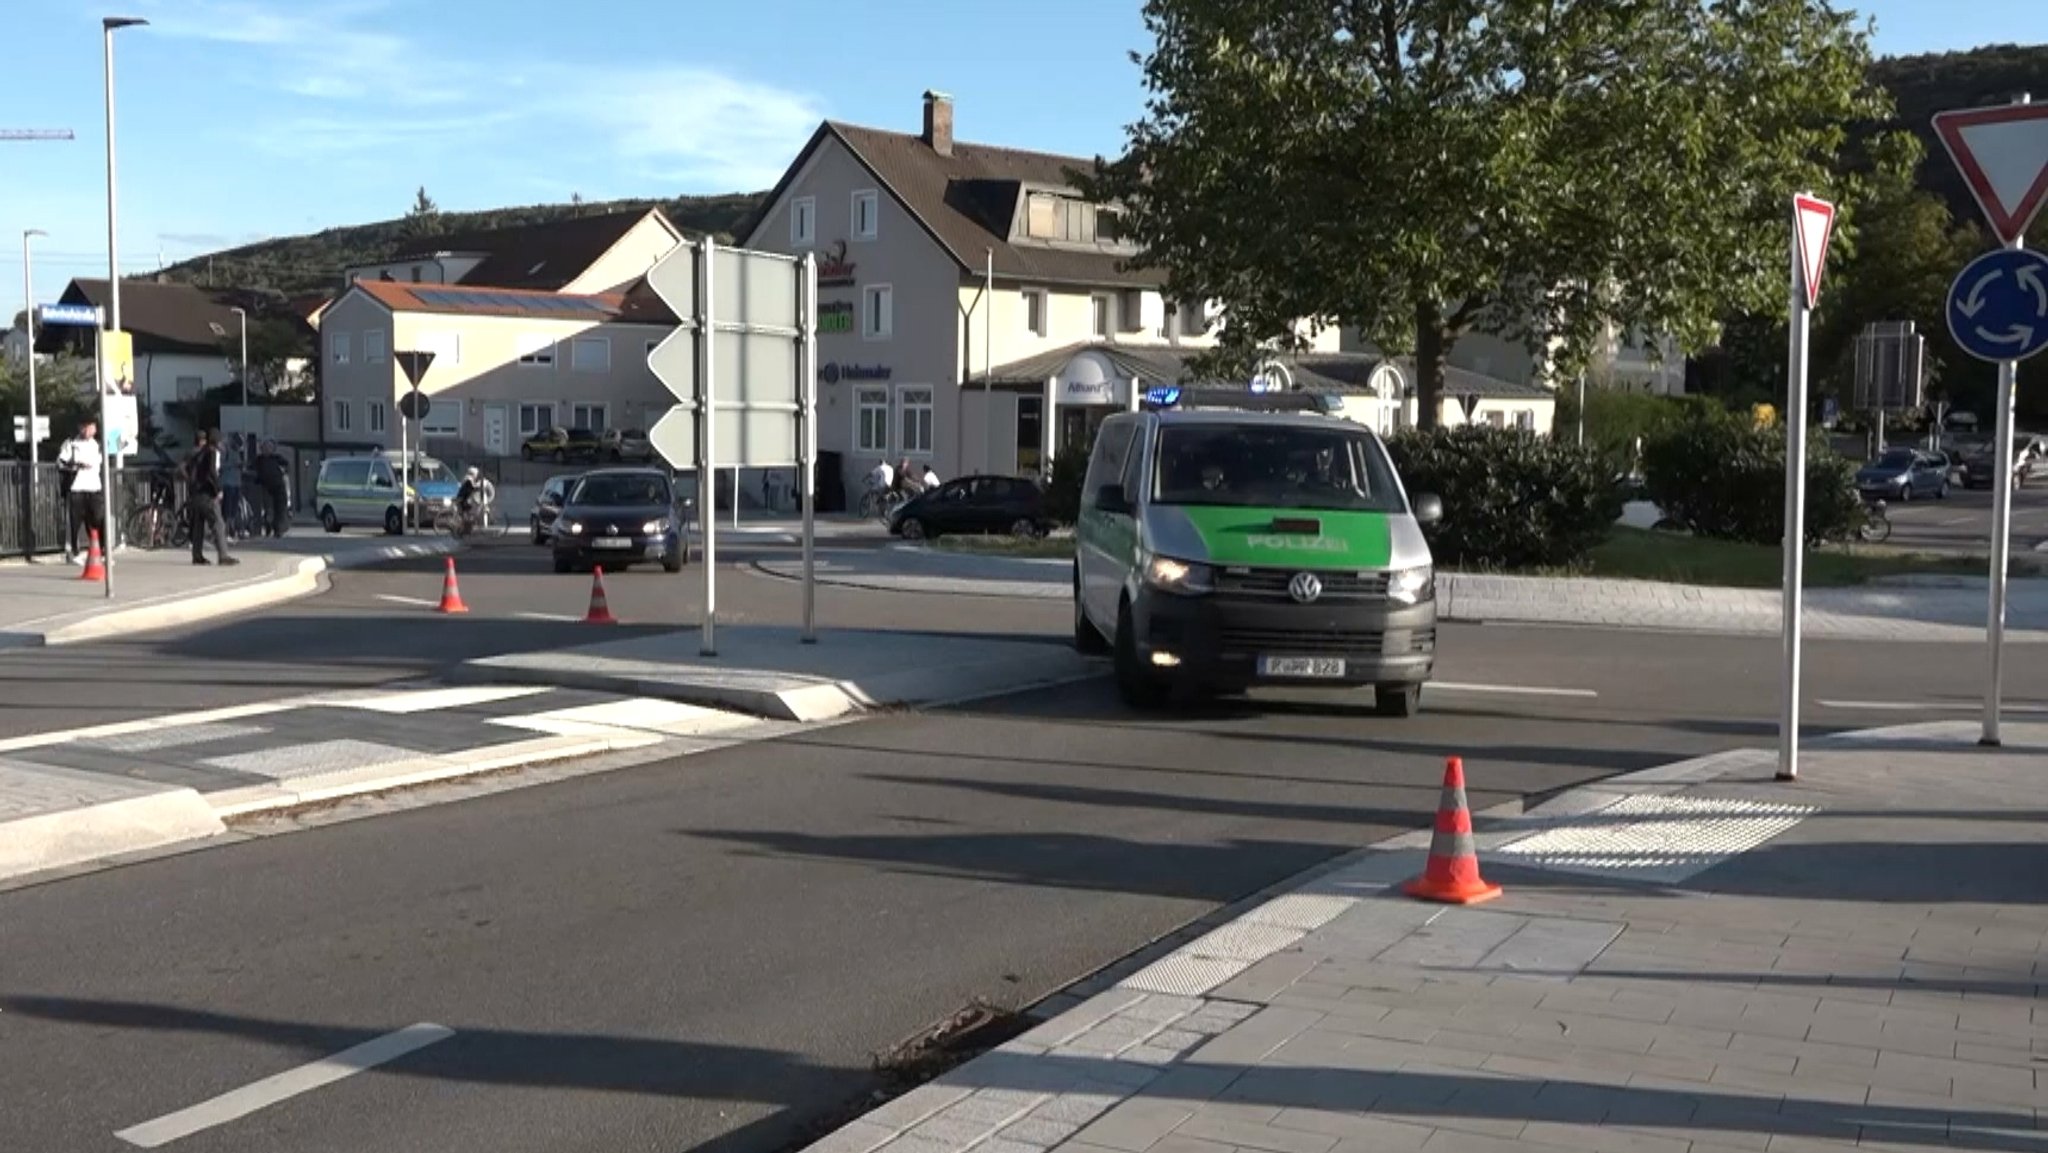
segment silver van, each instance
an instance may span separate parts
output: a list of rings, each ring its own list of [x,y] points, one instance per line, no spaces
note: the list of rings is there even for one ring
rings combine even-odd
[[[332,534],[349,525],[377,526],[394,535],[403,531],[405,503],[400,492],[400,458],[381,454],[331,458],[323,461],[316,482],[314,507],[324,528]],[[419,508],[419,523],[430,523],[435,512],[449,503],[457,482],[446,465],[431,457],[415,454],[410,478],[414,504]]]
[[[1234,691],[1262,683],[1371,686],[1381,714],[1411,717],[1419,708],[1421,687],[1433,673],[1436,626],[1432,558],[1420,527],[1443,516],[1438,497],[1406,494],[1384,445],[1368,427],[1332,416],[1243,411],[1167,411],[1113,415],[1101,425],[1083,484],[1073,576],[1075,638],[1082,651],[1113,652],[1117,689],[1133,707],[1157,707],[1175,691]]]

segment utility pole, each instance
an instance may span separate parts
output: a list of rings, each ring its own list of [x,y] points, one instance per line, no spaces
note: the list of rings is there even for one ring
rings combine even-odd
[[[24,522],[26,534],[26,560],[35,561],[34,532],[38,463],[37,418],[38,414],[35,353],[35,297],[30,248],[32,238],[48,235],[40,229],[28,229],[23,232],[23,268],[25,325],[27,340],[29,410],[28,433],[29,447],[29,510]],[[76,137],[71,129],[0,129],[0,142],[37,142],[72,141]]]

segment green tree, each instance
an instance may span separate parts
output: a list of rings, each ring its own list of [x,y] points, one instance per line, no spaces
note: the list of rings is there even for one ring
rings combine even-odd
[[[414,204],[407,212],[401,223],[401,236],[412,239],[435,234],[441,230],[441,211],[437,203],[422,185],[417,190]]]
[[[1645,0],[1630,4],[1512,0],[1148,0],[1143,17],[1157,44],[1140,61],[1152,96],[1123,156],[1078,177],[1093,199],[1120,204],[1144,265],[1165,269],[1176,298],[1222,300],[1228,310],[1220,361],[1245,361],[1266,343],[1290,343],[1295,318],[1355,325],[1384,349],[1415,354],[1422,421],[1435,423],[1447,345],[1476,324],[1560,353],[1561,366],[1575,369],[1606,325],[1674,334],[1688,351],[1705,345],[1722,315],[1783,300],[1790,194],[1803,188],[1842,193],[1829,171],[1852,121],[1882,115],[1885,98],[1867,82],[1867,32],[1820,0]]]
[[[37,414],[49,419],[53,443],[68,439],[76,430],[79,421],[90,415],[96,415],[96,394],[93,387],[93,361],[86,357],[60,356],[38,363],[36,377]],[[0,357],[0,437],[6,437],[10,448],[21,448],[11,443],[13,419],[16,415],[27,416],[29,408],[27,392],[28,376],[26,360]]]

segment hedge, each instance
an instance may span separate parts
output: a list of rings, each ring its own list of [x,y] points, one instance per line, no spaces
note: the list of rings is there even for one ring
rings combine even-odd
[[[1410,496],[1426,492],[1440,496],[1445,510],[1443,522],[1426,530],[1436,563],[1472,568],[1566,567],[1582,563],[1590,551],[1605,540],[1621,512],[1624,494],[1612,469],[1597,450],[1490,426],[1460,426],[1427,431],[1407,430],[1391,438],[1387,445]]]

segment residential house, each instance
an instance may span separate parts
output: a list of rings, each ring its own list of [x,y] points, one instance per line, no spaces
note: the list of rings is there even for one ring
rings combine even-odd
[[[1588,381],[1629,391],[1646,391],[1661,395],[1682,395],[1685,390],[1686,358],[1671,337],[1653,339],[1610,325],[1595,345],[1587,371]],[[1445,355],[1449,368],[1517,385],[1536,385],[1550,391],[1576,382],[1562,379],[1547,354],[1532,352],[1526,343],[1476,329],[1459,336]],[[1346,330],[1342,344],[1345,350],[1373,354],[1374,346],[1354,330]]]
[[[819,446],[839,456],[840,483],[850,487],[882,457],[929,462],[940,474],[1036,472],[1059,443],[1078,443],[1109,413],[1131,406],[1147,386],[1172,383],[1131,373],[1140,361],[1092,354],[1092,349],[1187,351],[1214,346],[1217,310],[1212,303],[1165,300],[1160,272],[1126,267],[1135,250],[1121,233],[1114,207],[1089,203],[1075,191],[1069,173],[1093,164],[1084,158],[960,141],[954,135],[955,104],[944,93],[925,93],[921,132],[903,133],[828,121],[821,124],[742,233],[745,248],[817,257],[819,287]],[[1317,339],[1334,352],[1339,338],[1333,329]],[[1020,382],[1018,367],[1045,373]]]
[[[451,458],[516,456],[523,440],[552,427],[645,429],[675,402],[647,368],[647,352],[675,328],[675,318],[640,280],[625,291],[590,294],[359,279],[325,310],[321,322],[323,434],[328,444],[344,448],[400,448],[403,442],[397,405],[410,386],[394,352],[423,351],[435,354],[418,385],[430,403],[414,430],[414,443]]]
[[[538,223],[453,234],[421,240],[378,262],[346,269],[344,282],[375,281],[422,284],[463,285],[587,295],[623,291],[684,239],[682,233],[657,208],[595,215],[566,217]]]

